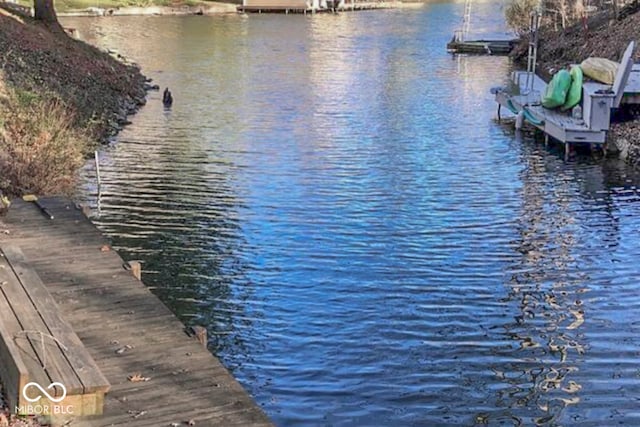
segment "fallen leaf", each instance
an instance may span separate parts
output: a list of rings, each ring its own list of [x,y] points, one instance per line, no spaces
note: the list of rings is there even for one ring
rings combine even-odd
[[[136,374],[130,375],[129,374],[128,380],[131,382],[146,382],[150,380],[152,378],[142,376],[141,374],[137,373]]]
[[[122,354],[129,350],[133,349],[133,346],[129,345],[125,345],[124,347],[119,348],[114,352],[117,354]]]
[[[196,423],[195,420],[191,419],[187,422],[187,425],[191,426],[195,426]]]
[[[107,252],[111,250],[110,246],[106,245],[104,245],[100,248],[101,252]]]
[[[142,416],[147,414],[147,411],[143,411],[129,410],[128,413],[129,414],[134,418],[136,418],[136,419]]]

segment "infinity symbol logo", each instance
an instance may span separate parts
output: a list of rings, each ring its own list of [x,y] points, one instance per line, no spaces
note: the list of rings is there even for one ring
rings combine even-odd
[[[56,382],[51,383],[46,389],[52,389],[57,386],[61,388],[63,393],[61,397],[56,398],[52,396],[39,384],[34,382],[31,382],[26,384],[23,388],[22,393],[23,397],[28,401],[32,403],[39,401],[43,397],[42,395],[46,396],[51,402],[58,403],[65,399],[67,392],[66,387],[62,383]],[[27,389],[30,387],[35,387],[40,391],[41,395],[39,395],[35,398],[30,398],[27,394]]]

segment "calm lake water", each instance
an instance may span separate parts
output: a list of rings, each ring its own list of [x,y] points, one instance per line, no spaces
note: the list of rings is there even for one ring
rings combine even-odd
[[[188,324],[206,324],[211,334],[210,347],[279,426],[343,426],[574,425],[587,426],[640,425],[640,261],[640,175],[621,163],[580,156],[565,164],[560,153],[493,121],[496,108],[488,89],[507,80],[511,64],[502,57],[452,57],[445,52],[445,44],[459,24],[464,3],[438,3],[415,9],[310,16],[272,15],[65,20],[93,43],[115,49],[141,64],[145,73],[174,92],[175,105],[165,112],[156,92],[113,145],[101,151],[103,187],[99,215],[93,167],[88,164],[81,197],[96,209],[96,222],[126,258],[143,260],[146,284]],[[472,27],[477,32],[494,31],[501,22],[500,3],[476,4]]]

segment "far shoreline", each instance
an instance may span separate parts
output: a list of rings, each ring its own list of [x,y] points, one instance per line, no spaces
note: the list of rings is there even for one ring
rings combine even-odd
[[[104,17],[127,16],[181,16],[202,15],[207,16],[243,13],[238,10],[239,5],[234,3],[214,2],[207,2],[194,5],[172,6],[119,7],[115,8],[107,8],[91,7],[84,9],[66,11],[56,13],[60,18],[73,17]],[[413,1],[409,2],[397,1],[373,1],[359,3],[359,7],[354,11],[381,9],[410,9],[424,7],[428,2],[421,1]],[[331,9],[324,9],[316,11],[316,13],[322,13],[331,12]],[[338,11],[341,12],[351,12],[352,8],[345,8]]]

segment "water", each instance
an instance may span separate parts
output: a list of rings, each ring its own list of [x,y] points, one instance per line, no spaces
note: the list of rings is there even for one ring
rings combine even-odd
[[[143,260],[146,284],[188,324],[206,324],[211,334],[210,347],[279,425],[421,425],[578,425],[585,426],[640,425],[640,299],[637,289],[640,219],[639,174],[619,162],[582,156],[565,164],[562,154],[496,123],[490,87],[505,82],[511,66],[506,58],[448,56],[443,47],[461,21],[462,3],[438,3],[415,9],[312,16],[271,15],[70,20],[90,41],[118,50],[141,64],[146,74],[173,91],[175,102],[171,111],[164,111],[156,92],[114,144],[101,151],[103,190],[96,222],[126,258]],[[494,28],[501,16],[494,2],[475,5],[474,30]],[[88,164],[81,197],[98,209],[92,166]]]

